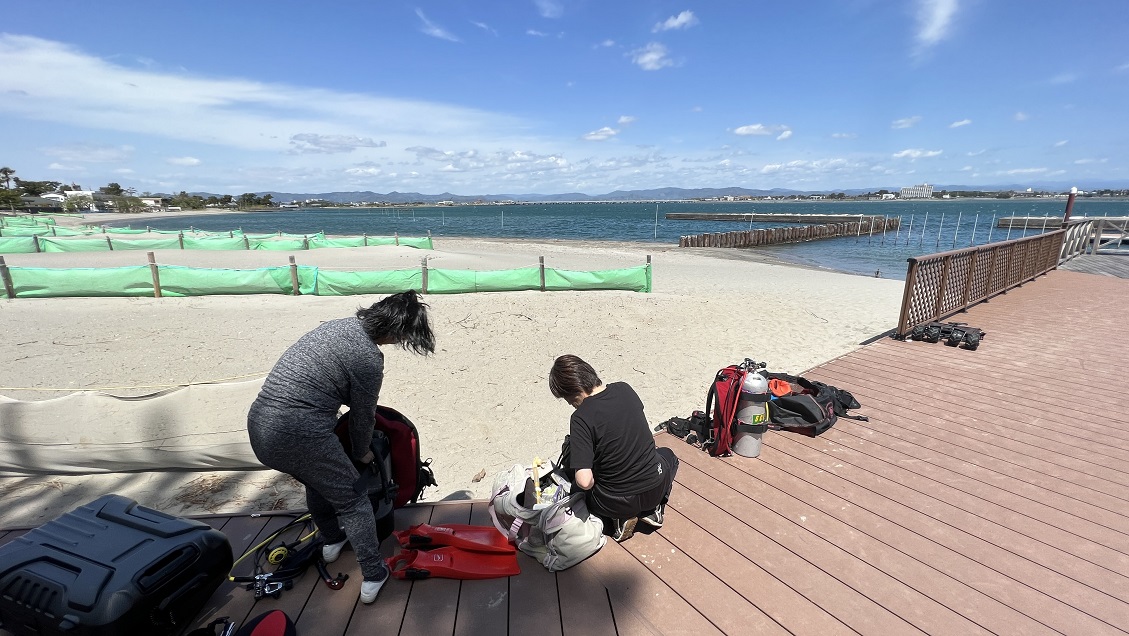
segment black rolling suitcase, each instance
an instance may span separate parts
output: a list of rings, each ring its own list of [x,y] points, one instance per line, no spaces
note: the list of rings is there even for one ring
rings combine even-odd
[[[0,547],[0,628],[18,636],[33,635],[102,636],[119,635],[158,636],[178,633],[188,624],[229,573],[234,558],[226,535],[201,522],[172,516],[142,506],[123,496],[106,495],[63,515]]]

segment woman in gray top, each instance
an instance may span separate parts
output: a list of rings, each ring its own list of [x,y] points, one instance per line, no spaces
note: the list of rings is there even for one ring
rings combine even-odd
[[[248,430],[252,449],[263,465],[290,474],[306,486],[307,505],[324,541],[323,557],[328,563],[336,559],[347,539],[352,545],[363,575],[360,598],[363,603],[372,603],[389,574],[380,554],[377,524],[368,495],[353,490],[361,474],[353,463],[368,464],[374,459],[370,446],[373,434],[377,401],[383,378],[383,355],[378,345],[396,345],[424,356],[434,352],[434,335],[429,322],[426,305],[414,290],[389,296],[367,308],[359,308],[354,317],[328,321],[300,338],[281,357],[270,372],[248,415]],[[342,405],[350,407],[349,434],[354,457],[349,458],[334,431],[339,410]]]

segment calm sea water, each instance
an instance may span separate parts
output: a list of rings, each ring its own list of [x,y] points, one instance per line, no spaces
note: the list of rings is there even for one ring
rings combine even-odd
[[[168,230],[192,228],[213,231],[240,229],[248,233],[312,233],[323,230],[327,235],[384,235],[425,236],[429,230],[439,246],[443,237],[472,237],[625,241],[675,245],[681,236],[779,226],[771,223],[666,220],[664,214],[677,212],[883,215],[902,218],[901,230],[871,237],[848,237],[811,242],[755,248],[785,260],[852,273],[898,279],[905,278],[906,258],[1040,233],[1044,229],[1055,229],[1065,209],[1065,199],[977,200],[936,201],[687,203],[592,203],[446,207],[317,209],[207,216],[186,215],[146,222],[149,227]],[[1077,198],[1071,216],[1129,216],[1129,201]],[[995,227],[995,218],[1009,216],[1047,217],[1045,222],[1033,222],[1026,230]]]

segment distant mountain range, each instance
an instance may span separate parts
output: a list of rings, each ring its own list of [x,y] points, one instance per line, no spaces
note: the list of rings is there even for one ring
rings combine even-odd
[[[898,192],[901,186],[882,186],[870,188],[819,190],[797,190],[778,188],[767,190],[736,187],[720,188],[663,188],[640,190],[619,190],[600,195],[589,195],[581,193],[547,194],[494,194],[462,195],[445,192],[440,194],[360,191],[311,193],[257,192],[259,196],[270,194],[276,203],[295,201],[320,200],[335,203],[383,202],[403,204],[416,202],[431,204],[447,201],[461,203],[514,201],[519,202],[656,201],[668,201],[711,198],[731,196],[754,197],[824,194],[842,192],[848,195],[856,195],[883,190]],[[1126,183],[1098,182],[1072,184],[1044,182],[1039,183],[996,185],[934,185],[934,191],[1024,191],[1030,188],[1036,191],[1065,192],[1075,185],[1083,190],[1129,188]],[[207,197],[212,193],[191,193]]]

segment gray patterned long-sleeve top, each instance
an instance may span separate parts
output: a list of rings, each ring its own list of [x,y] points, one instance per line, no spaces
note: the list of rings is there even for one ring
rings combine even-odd
[[[355,458],[363,457],[371,442],[377,401],[382,384],[384,360],[382,352],[364,331],[357,317],[330,320],[303,336],[284,352],[267,377],[250,413],[249,422],[301,436],[319,436],[332,433],[336,425],[338,411],[342,405],[348,405],[350,412],[350,437]]]

